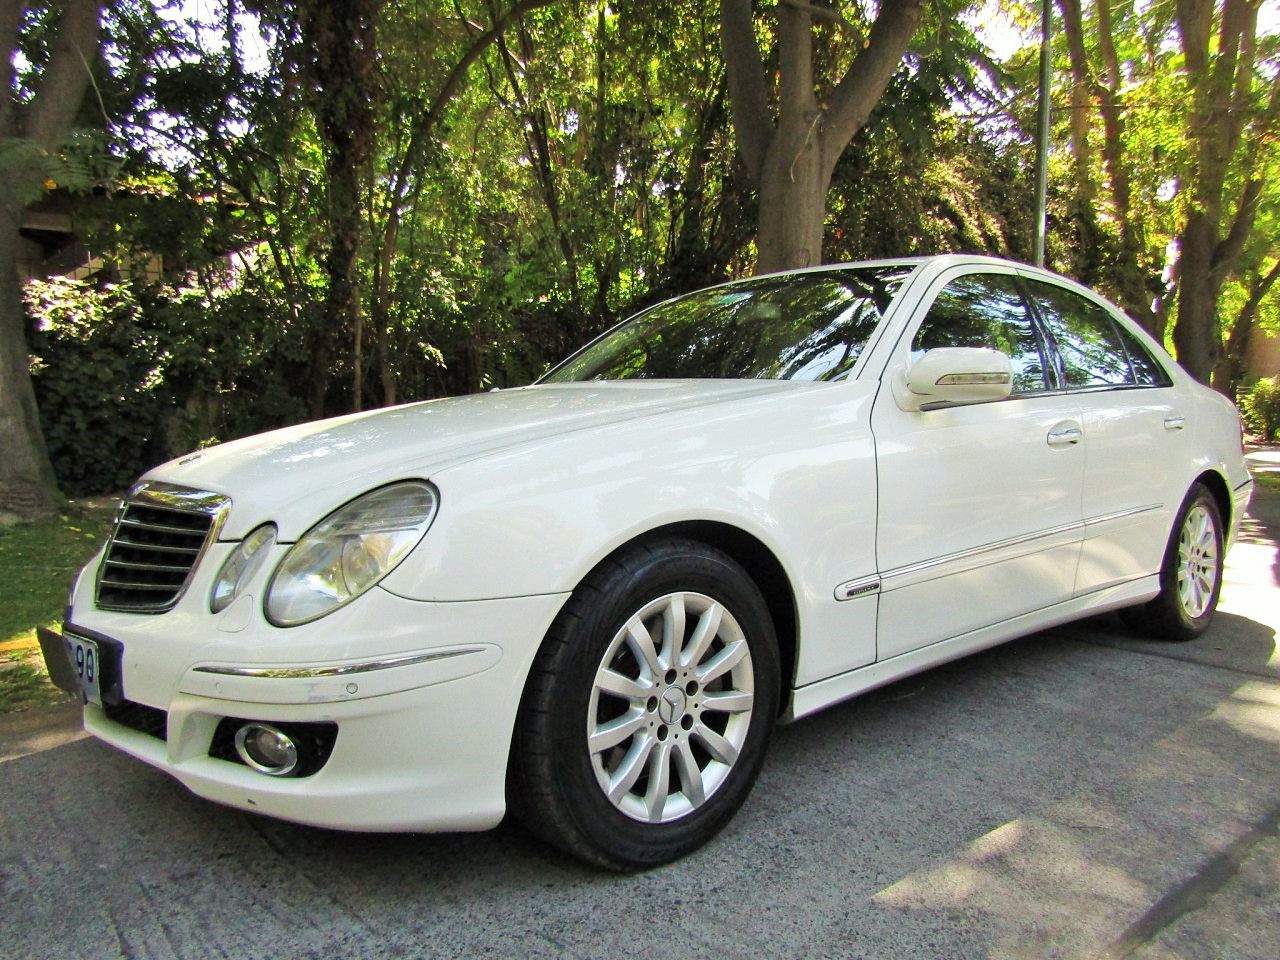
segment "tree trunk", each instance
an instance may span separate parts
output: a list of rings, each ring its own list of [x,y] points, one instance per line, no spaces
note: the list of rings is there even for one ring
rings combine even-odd
[[[28,366],[23,307],[15,263],[22,206],[7,195],[12,192],[7,185],[0,187],[0,447],[5,453],[0,459],[0,518],[8,516],[30,519],[51,513],[56,503],[56,484],[44,441]]]
[[[1193,102],[1191,117],[1195,154],[1193,206],[1179,241],[1177,310],[1173,334],[1179,362],[1199,381],[1208,384],[1220,357],[1222,329],[1216,306],[1223,284],[1236,263],[1252,228],[1262,185],[1248,168],[1241,171],[1246,186],[1232,216],[1226,211],[1225,189],[1231,166],[1252,108],[1257,6],[1245,0],[1224,0],[1216,45],[1211,51],[1210,35],[1214,6],[1213,0],[1178,0],[1177,13]],[[1275,114],[1280,103],[1280,92],[1272,90],[1269,113]]]
[[[814,266],[822,263],[822,246],[827,193],[832,171],[822,171],[820,151],[815,137],[808,136],[814,121],[812,114],[796,114],[782,118],[766,156],[759,180],[760,202],[757,229],[757,274],[792,268]]]
[[[1213,375],[1213,386],[1234,401],[1244,373],[1253,334],[1262,302],[1280,278],[1280,258],[1265,275],[1255,275],[1250,282],[1248,296],[1231,326],[1231,332],[1223,351],[1221,359]]]
[[[781,0],[777,8],[778,25],[777,116],[769,105],[769,81],[755,34],[751,0],[724,0],[721,7],[721,33],[738,151],[759,192],[757,273],[821,264],[827,189],[837,161],[854,135],[861,129],[903,58],[923,12],[923,0],[881,3],[868,37],[852,37],[862,48],[842,78],[820,101],[815,91],[812,25],[815,17],[835,22],[848,33],[857,30],[832,11],[801,0]]]
[[[327,222],[327,251],[324,259],[328,285],[321,324],[323,328],[313,333],[311,415],[316,418],[324,414],[331,349],[344,337],[352,338],[353,409],[361,410],[363,390],[362,320],[358,270],[360,237],[364,221],[360,193],[361,176],[366,173],[374,142],[374,119],[372,103],[377,93],[376,65],[377,61],[376,24],[380,7],[376,0],[330,3],[325,0],[308,0],[297,4],[297,14],[305,51],[301,67],[315,92],[313,104],[317,128],[325,147]]]
[[[1220,325],[1217,313],[1218,286],[1211,282],[1211,272],[1215,227],[1202,211],[1191,215],[1181,237],[1178,265],[1178,317],[1173,336],[1178,361],[1196,380],[1207,384],[1219,359],[1220,341]]]
[[[37,168],[19,165],[8,169],[0,179],[0,451],[0,514],[32,519],[51,513],[57,501],[56,483],[43,436],[29,372],[24,310],[16,263],[27,188],[38,186],[42,174]],[[88,65],[97,60],[99,7],[96,0],[69,0],[48,46],[49,56],[32,101],[22,106],[13,101],[13,54],[16,49],[25,5],[14,0],[0,2],[0,126],[0,140],[12,137],[27,138],[52,154],[69,132],[90,79]]]
[[[1095,179],[1092,136],[1097,128],[1092,112],[1101,120],[1102,156],[1105,165],[1106,185],[1104,196],[1120,232],[1119,248],[1102,281],[1116,301],[1140,322],[1148,332],[1159,338],[1160,321],[1153,307],[1149,283],[1160,276],[1164,250],[1146,251],[1138,222],[1133,215],[1130,170],[1124,148],[1125,132],[1122,93],[1125,80],[1115,48],[1110,0],[1094,0],[1097,25],[1093,30],[1100,63],[1091,63],[1085,41],[1086,31],[1081,0],[1058,0],[1063,32],[1067,41],[1073,79],[1070,124],[1078,210],[1087,243],[1091,232],[1097,229],[1096,201],[1100,191]],[[1086,260],[1093,262],[1105,259],[1098,250],[1088,250]]]

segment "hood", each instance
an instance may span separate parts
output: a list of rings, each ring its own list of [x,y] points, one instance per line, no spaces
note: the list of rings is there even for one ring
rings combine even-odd
[[[539,385],[394,407],[298,425],[222,444],[166,463],[145,474],[144,478],[225,494],[233,501],[222,539],[237,540],[263,521],[276,521],[283,541],[293,540],[332,509],[367,490],[401,479],[427,478],[444,467],[523,444],[534,443],[570,432],[788,389],[789,381],[637,381]]]

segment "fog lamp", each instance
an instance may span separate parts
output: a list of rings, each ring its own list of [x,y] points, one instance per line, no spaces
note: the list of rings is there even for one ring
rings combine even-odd
[[[287,776],[295,770],[298,764],[298,750],[293,740],[281,730],[269,724],[255,722],[246,724],[238,729],[235,736],[235,747],[240,759],[253,769],[271,776]]]

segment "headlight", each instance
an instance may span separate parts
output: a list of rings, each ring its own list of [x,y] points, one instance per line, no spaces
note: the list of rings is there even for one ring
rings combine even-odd
[[[257,528],[238,544],[222,566],[214,582],[210,597],[210,608],[212,613],[217,614],[229,606],[241,594],[243,587],[249,583],[261,568],[269,553],[269,548],[275,543],[276,529],[271,523]]]
[[[341,607],[373,587],[399,564],[424,536],[436,513],[439,497],[433,485],[422,481],[407,481],[381,488],[346,504],[307,532],[289,551],[273,575],[267,594],[266,615],[276,626],[292,626],[315,620]]]

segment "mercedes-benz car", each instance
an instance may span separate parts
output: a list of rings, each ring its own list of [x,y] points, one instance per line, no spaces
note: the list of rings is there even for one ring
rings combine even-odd
[[[668,300],[620,324],[526,387],[400,406],[296,426],[204,449],[148,471],[126,495],[109,541],[76,581],[62,637],[45,656],[69,658],[90,734],[174,776],[202,798],[301,823],[363,831],[450,831],[492,828],[512,809],[540,837],[597,865],[634,869],[673,860],[710,840],[747,798],[774,727],[921,670],[1056,624],[1114,609],[1154,639],[1189,640],[1210,625],[1222,581],[1223,558],[1251,494],[1238,415],[1228,400],[1191,380],[1150,337],[1099,296],[1057,275],[1002,260],[956,255],[825,267],[745,279]]]

